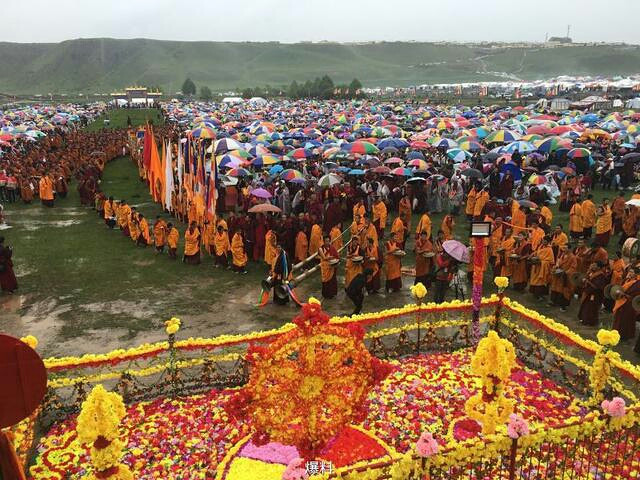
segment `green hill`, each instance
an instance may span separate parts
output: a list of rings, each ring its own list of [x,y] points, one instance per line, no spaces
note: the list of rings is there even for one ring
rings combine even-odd
[[[133,84],[160,85],[167,93],[178,91],[186,77],[191,77],[198,87],[204,85],[216,90],[240,87],[289,84],[292,80],[303,81],[328,73],[336,83],[347,82],[357,76],[365,86],[403,86],[416,84],[492,80],[503,78],[538,79],[564,74],[614,75],[640,73],[640,46],[581,46],[552,48],[486,48],[449,44],[394,42],[383,42],[363,44],[309,43],[288,44],[272,43],[186,42],[139,39],[124,40],[110,39],[77,39],[54,44],[23,44],[0,42],[0,92],[13,94],[82,93],[107,92]]]

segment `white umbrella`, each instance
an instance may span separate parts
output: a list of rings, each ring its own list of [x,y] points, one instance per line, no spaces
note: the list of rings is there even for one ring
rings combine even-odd
[[[640,199],[631,199],[624,203],[627,205],[629,205],[633,206],[640,207]]]
[[[342,183],[342,178],[337,175],[329,173],[321,177],[318,182],[318,186],[325,188],[329,188],[335,185]]]

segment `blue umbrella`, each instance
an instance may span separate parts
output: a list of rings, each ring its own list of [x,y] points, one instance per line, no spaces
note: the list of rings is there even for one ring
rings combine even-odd
[[[398,138],[386,138],[379,141],[377,145],[380,150],[390,147],[398,149],[406,148],[410,144],[406,140]]]
[[[600,120],[599,116],[593,113],[588,114],[584,115],[581,118],[581,122],[586,123],[596,123]]]
[[[501,168],[501,173],[505,173],[510,172],[512,177],[516,180],[520,180],[522,178],[522,174],[521,170],[516,164],[512,163],[504,163]]]
[[[275,165],[269,169],[268,173],[271,175],[275,175],[279,173],[284,170],[283,166],[278,164],[279,165]]]
[[[419,159],[425,160],[425,159],[424,155],[420,152],[416,151],[413,151],[409,153],[407,157],[408,160]]]
[[[349,175],[364,175],[365,173],[365,171],[361,169],[351,169],[346,173]]]

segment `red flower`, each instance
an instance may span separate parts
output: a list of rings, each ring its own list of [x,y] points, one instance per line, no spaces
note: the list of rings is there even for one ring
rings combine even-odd
[[[482,430],[482,428],[478,422],[474,420],[469,418],[465,418],[455,422],[453,430],[453,434],[454,438],[458,441],[462,441],[473,438],[479,435]]]

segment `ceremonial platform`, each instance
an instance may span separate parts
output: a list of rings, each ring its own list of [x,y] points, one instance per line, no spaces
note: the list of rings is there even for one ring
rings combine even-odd
[[[617,342],[617,332],[601,330],[598,343],[581,338],[564,326],[500,295],[483,299],[480,314],[480,340],[476,347],[470,302],[456,301],[438,305],[421,303],[370,314],[328,319],[314,299],[305,305],[294,321],[275,330],[212,338],[180,339],[180,322],[175,318],[166,323],[168,341],[107,353],[45,360],[49,378],[47,396],[36,413],[16,427],[18,455],[30,465],[30,478],[54,480],[92,478],[259,480],[306,478],[416,479],[421,478],[562,479],[635,478],[639,475],[640,369],[623,360],[611,349]],[[90,393],[99,384],[123,397],[124,407],[106,445],[99,445],[103,424],[91,422],[97,441],[87,445],[87,417],[111,402],[101,388]],[[100,450],[119,443],[111,463],[95,464]]]

